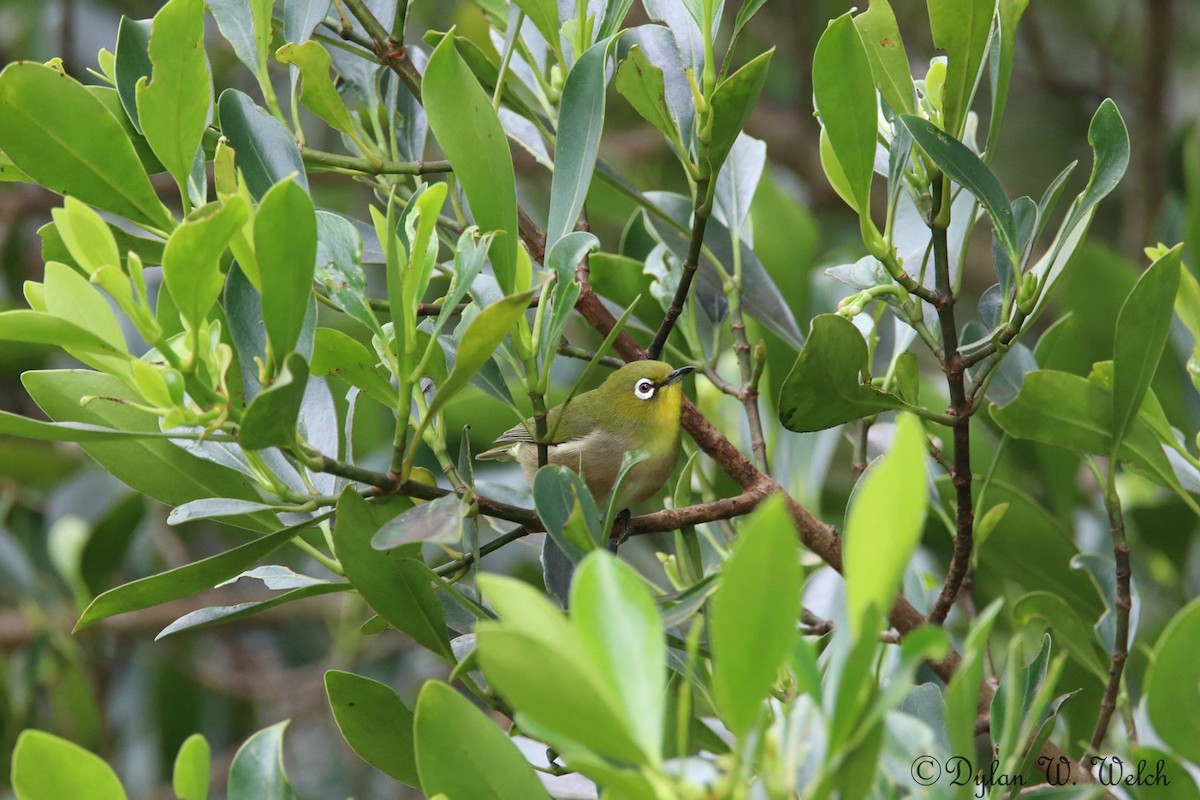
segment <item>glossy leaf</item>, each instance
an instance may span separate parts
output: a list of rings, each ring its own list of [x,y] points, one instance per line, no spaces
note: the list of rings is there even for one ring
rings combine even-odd
[[[135,20],[123,15],[119,24],[115,55],[116,88],[124,111],[136,131],[142,133],[136,101],[136,86],[141,78],[149,79],[152,71],[152,65],[148,52],[149,39],[151,34],[152,20]]]
[[[588,749],[599,755],[632,763],[643,763],[646,759],[615,692],[596,663],[589,656],[581,635],[543,593],[514,579],[488,574],[478,576],[482,587],[502,622],[477,624],[478,659],[489,682],[525,717],[524,729],[546,741],[579,750],[585,741]],[[530,662],[540,665],[536,674],[528,669]]]
[[[919,542],[924,526],[927,503],[924,431],[918,417],[904,414],[899,416],[895,435],[890,449],[857,489],[848,517],[844,554],[847,589],[847,613],[852,631],[858,636],[872,636],[890,611],[901,585],[906,567]]]
[[[349,591],[353,588],[349,583],[333,583],[322,582],[315,584],[296,588],[273,596],[265,600],[245,602],[228,606],[215,606],[202,608],[184,615],[171,623],[155,636],[156,641],[178,633],[221,625],[261,613],[285,604],[310,597],[338,592]]]
[[[259,496],[238,473],[191,455],[171,442],[161,439],[140,439],[127,441],[98,441],[83,445],[86,452],[112,475],[135,489],[171,506],[177,506],[202,497],[224,497],[259,501]],[[108,375],[84,370],[60,370],[56,371],[31,371],[23,374],[22,382],[32,398],[52,420],[79,423],[134,432],[160,432],[158,417],[135,408],[123,401],[138,402],[137,396],[122,382]],[[273,530],[278,524],[271,515],[230,518],[229,523],[256,530]],[[97,400],[84,407],[79,404],[80,397],[114,398],[118,401]]]
[[[1012,263],[1019,263],[1020,241],[1012,208],[999,182],[989,168],[967,147],[926,120],[910,115],[901,115],[901,120],[917,144],[943,172],[974,195],[987,211],[993,222],[993,233],[1004,246]]]
[[[350,487],[341,494],[333,537],[336,554],[343,566],[346,575],[375,611],[391,625],[432,651],[455,663],[449,644],[443,612],[432,588],[434,577],[424,563],[404,555],[404,549],[382,554],[372,548],[371,541],[377,531],[408,504],[382,506],[370,504]]]
[[[869,199],[877,137],[877,116],[874,84],[868,56],[850,13],[846,13],[830,24],[819,40],[814,54],[813,69],[814,102],[852,200],[852,206],[861,214],[869,212]]]
[[[1200,762],[1200,720],[1193,712],[1200,697],[1200,666],[1194,656],[1194,643],[1200,639],[1200,600],[1193,600],[1175,615],[1159,637],[1146,678],[1144,691],[1146,710],[1158,736],[1178,754],[1192,762]]]
[[[675,141],[679,136],[666,102],[666,93],[662,70],[648,61],[641,47],[634,45],[617,69],[614,81],[616,89],[625,97],[640,115],[667,136],[669,141]]]
[[[176,756],[173,769],[172,787],[179,800],[206,800],[208,796],[209,774],[211,767],[211,753],[209,745],[201,734],[193,734],[184,741]]]
[[[187,220],[172,232],[163,253],[163,271],[164,281],[180,313],[192,330],[198,330],[219,298],[224,284],[224,277],[221,271],[222,257],[230,241],[246,221],[249,211],[242,198],[233,196],[219,206],[214,205],[205,208],[207,214]]]
[[[765,85],[767,72],[774,52],[773,48],[757,56],[717,85],[712,97],[712,132],[707,157],[711,174],[715,176],[719,171],[739,135],[742,131]]]
[[[997,4],[997,33],[994,33],[989,54],[989,81],[992,93],[992,101],[986,145],[990,161],[997,145],[997,137],[1007,103],[1011,82],[1018,24],[1030,0],[1000,0]]]
[[[318,520],[314,519],[265,535],[225,552],[161,573],[136,580],[102,593],[89,604],[76,624],[75,630],[80,630],[98,621],[112,616],[158,605],[205,591],[252,566],[280,548],[303,531],[315,525]]]
[[[123,356],[124,352],[96,334],[59,316],[30,310],[19,310],[0,312],[0,341],[17,342],[54,346],[83,352],[109,356]]]
[[[297,176],[294,180],[307,191],[308,185],[305,170],[295,141],[285,126],[260,107],[247,95],[235,89],[227,89],[221,93],[218,103],[218,115],[222,133],[235,153],[235,165],[243,173],[248,188],[255,199],[261,199],[274,185],[293,174]]]
[[[596,664],[614,689],[638,743],[653,764],[658,761],[665,726],[666,650],[658,613],[647,586],[634,570],[605,550],[595,550],[580,563],[571,587],[570,602],[572,621],[586,645],[586,656]]]
[[[452,493],[431,501],[418,504],[399,515],[381,527],[372,538],[371,545],[378,550],[390,550],[405,544],[424,542],[446,544],[456,544],[462,541],[463,523],[468,506],[457,494]]]
[[[888,0],[871,0],[868,9],[853,18],[868,58],[875,83],[882,97],[896,114],[905,113],[912,114],[914,109],[914,88],[909,60],[898,27],[894,13]]]
[[[248,450],[258,450],[270,447],[292,447],[298,442],[296,428],[309,376],[308,364],[300,354],[292,353],[287,356],[273,383],[261,391],[249,404],[242,420],[238,438],[242,447]]]
[[[733,551],[722,569],[721,584],[711,601],[710,621],[713,658],[713,690],[722,719],[735,735],[742,736],[752,727],[762,710],[762,704],[776,678],[777,671],[796,640],[795,626],[800,610],[801,571],[794,527],[782,498],[772,497],[764,501],[743,523]]]
[[[125,800],[126,794],[116,774],[104,760],[67,740],[42,731],[30,729],[21,733],[12,754],[12,788],[19,800],[62,800],[67,797],[76,800]]]
[[[1031,711],[1040,715],[1041,709],[1034,708],[1035,699],[1047,678],[1051,646],[1051,637],[1048,633],[1043,636],[1041,647],[1031,662],[1022,666],[1016,657],[1020,649],[1011,645],[1004,676],[996,692],[990,711],[990,725],[1002,758],[1007,757],[1012,751],[1026,724]]]
[[[157,228],[168,229],[174,224],[168,211],[158,199],[130,141],[117,118],[81,84],[51,68],[31,62],[10,63],[0,74],[0,104],[5,110],[0,116],[0,148],[17,168],[46,188],[63,195],[71,195],[86,203]]]
[[[983,681],[987,647],[991,632],[1003,604],[1002,600],[997,599],[980,612],[972,624],[963,647],[963,659],[946,689],[946,719],[950,734],[951,752],[970,752],[969,748],[973,746],[980,687]]]
[[[472,319],[460,339],[453,367],[447,378],[440,386],[425,416],[431,417],[440,411],[449,400],[466,385],[491,357],[521,316],[525,313],[533,296],[532,290],[504,298],[488,306]]]
[[[158,431],[127,431],[114,429],[103,426],[77,422],[49,422],[29,418],[8,412],[0,411],[0,435],[52,442],[81,442],[100,441],[116,439],[163,438],[165,435]]]
[[[549,800],[549,796],[531,767],[518,749],[501,730],[468,700],[448,685],[430,680],[424,686],[418,699],[415,717],[416,762],[422,789],[428,797],[469,798],[481,800]]]
[[[51,213],[54,220],[52,228],[68,251],[70,256],[82,269],[89,276],[105,266],[120,266],[122,261],[117,242],[112,230],[98,213],[74,197],[66,197],[62,208],[52,209]],[[45,261],[60,260],[46,257],[46,238],[48,233],[43,235],[43,257]]]
[[[1113,405],[1110,393],[1097,383],[1069,373],[1049,370],[1039,370],[1027,374],[1020,393],[1015,400],[1002,407],[990,406],[992,418],[1010,435],[1083,452],[1107,456],[1113,452]],[[1119,456],[1158,482],[1179,492],[1179,486],[1158,438],[1144,420],[1138,418],[1131,422],[1117,452]]]
[[[395,779],[412,786],[417,786],[419,782],[414,750],[414,715],[387,685],[349,672],[331,670],[325,673],[325,686],[334,719],[347,743],[363,760]]]
[[[1181,278],[1182,244],[1157,259],[1140,277],[1123,304],[1117,318],[1114,349],[1112,398],[1113,404],[1113,448],[1119,448],[1126,432],[1139,412],[1166,345],[1173,317],[1173,309]]]
[[[1042,621],[1053,631],[1056,641],[1100,681],[1106,681],[1108,667],[1101,658],[1093,630],[1081,619],[1079,611],[1072,607],[1059,595],[1046,591],[1028,593],[1020,598],[1012,608],[1012,616],[1016,625],[1025,628],[1035,619]]]
[[[534,25],[545,40],[555,53],[561,53],[560,36],[560,26],[557,0],[514,0],[516,6],[520,8]]]
[[[397,390],[390,382],[386,374],[378,365],[379,358],[358,341],[336,329],[317,328],[311,367],[312,375],[336,376],[365,392],[378,402],[390,408],[396,408]]]
[[[870,381],[868,369],[868,349],[862,335],[852,322],[834,314],[822,314],[813,318],[809,335],[791,371],[783,382],[779,403],[781,423],[790,430],[801,432],[821,430],[883,411],[906,407],[899,397],[876,388]]]
[[[422,81],[424,103],[430,126],[467,196],[475,222],[485,231],[502,231],[493,241],[490,253],[497,280],[506,294],[517,290],[517,255],[518,239],[515,179],[507,140],[491,101],[472,74],[455,47],[451,37],[447,36],[435,49],[428,62]]]
[[[282,13],[283,21],[283,32],[284,40],[288,42],[303,42],[310,38],[315,29],[325,17],[331,5],[331,0],[284,0]]]
[[[311,40],[299,44],[287,43],[276,52],[276,58],[282,63],[295,66],[301,71],[300,101],[311,111],[332,127],[343,133],[355,136],[355,127],[351,115],[330,77],[331,58],[329,52],[320,44]]]
[[[228,800],[296,800],[283,763],[283,736],[288,724],[286,720],[255,733],[237,750],[230,767],[227,789]]]
[[[1088,140],[1093,150],[1093,165],[1089,180],[1083,191],[1075,198],[1058,230],[1053,244],[1030,271],[1037,275],[1042,284],[1035,311],[1030,315],[1033,319],[1043,310],[1055,284],[1059,281],[1074,251],[1086,233],[1098,203],[1114,189],[1124,175],[1130,160],[1130,146],[1128,132],[1119,110],[1111,99],[1105,99],[1094,114],[1088,129]]]
[[[271,34],[271,14],[272,0],[205,0],[222,35],[231,45],[237,58],[261,80],[265,76],[266,60]]]
[[[45,311],[64,320],[78,320],[77,326],[94,335],[122,356],[116,357],[115,362],[123,367],[126,361],[126,341],[120,323],[105,297],[84,277],[66,265],[49,261],[45,266]],[[70,345],[64,341],[63,347],[69,349]]]
[[[546,235],[546,250],[550,251],[560,239],[573,229],[584,204],[594,171],[604,124],[608,58],[614,38],[593,44],[572,67],[563,87]]]
[[[574,562],[578,562],[591,550],[603,544],[605,537],[595,501],[579,474],[564,466],[548,465],[538,470],[533,483],[533,495],[535,508],[549,535],[558,545],[561,551]]]
[[[263,196],[254,219],[254,244],[263,286],[262,309],[269,345],[276,363],[296,347],[313,290],[314,267],[316,262],[317,240],[316,219],[312,201],[304,187],[293,179],[280,182]]]
[[[204,46],[204,0],[170,0],[155,14],[148,46],[148,56],[152,65],[149,81],[144,77],[138,80],[135,90],[140,128],[155,154],[182,189],[186,189],[188,177],[210,117],[213,99],[212,79]]]
[[[927,0],[934,44],[948,55],[942,105],[943,129],[956,139],[961,135],[976,89],[991,34],[992,22],[997,0]]]

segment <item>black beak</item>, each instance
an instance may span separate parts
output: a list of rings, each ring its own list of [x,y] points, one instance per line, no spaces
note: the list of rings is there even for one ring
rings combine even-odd
[[[693,366],[684,366],[670,372],[663,382],[663,385],[669,385],[678,381],[697,369]]]

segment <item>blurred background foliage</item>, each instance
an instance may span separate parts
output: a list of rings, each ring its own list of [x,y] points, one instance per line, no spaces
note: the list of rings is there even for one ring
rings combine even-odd
[[[432,656],[397,637],[369,637],[358,630],[365,613],[353,594],[314,598],[278,613],[155,642],[154,635],[192,608],[254,599],[245,587],[231,586],[197,598],[110,619],[78,636],[69,633],[80,607],[104,588],[218,551],[236,539],[211,522],[168,528],[165,508],[136,495],[90,462],[78,447],[0,438],[0,773],[6,781],[15,735],[28,726],[59,733],[108,758],[135,797],[169,797],[170,762],[183,739],[198,730],[213,744],[216,777],[224,776],[234,748],[252,732],[285,717],[293,720],[287,744],[290,774],[301,796],[395,797],[396,784],[350,755],[327,711],[321,676],[329,668],[351,668],[389,683],[409,702],[425,678],[442,674]],[[1089,161],[1086,127],[1100,99],[1114,97],[1129,123],[1133,152],[1129,174],[1116,195],[1105,202],[1055,302],[1070,317],[1038,356],[1040,365],[1086,375],[1094,361],[1110,358],[1117,311],[1143,265],[1142,247],[1157,242],[1187,241],[1185,260],[1195,269],[1200,255],[1200,8],[1193,0],[1043,0],[1032,4],[1021,23],[1013,85],[1002,137],[993,164],[1010,196],[1039,193],[1069,160]],[[773,0],[753,19],[735,61],[776,46],[767,86],[746,130],[767,143],[768,166],[752,207],[756,250],[804,329],[811,315],[832,310],[846,291],[822,271],[862,255],[857,221],[828,185],[820,168],[810,79],[813,49],[827,21],[849,8],[847,1]],[[1012,443],[991,491],[1011,495],[1009,513],[980,550],[979,561],[1008,567],[979,571],[976,588],[981,605],[1038,568],[1035,547],[1065,534],[1085,553],[1108,551],[1104,511],[1077,456],[1031,443]],[[1124,493],[1141,605],[1141,625],[1126,677],[1137,688],[1145,671],[1146,649],[1175,610],[1200,591],[1200,546],[1195,517],[1177,500],[1127,475]],[[86,81],[100,47],[113,48],[120,17],[150,18],[161,4],[96,0],[8,0],[0,5],[0,63],[61,57],[69,74]],[[856,476],[848,431],[798,435],[775,429],[777,469],[796,498],[838,523]],[[0,182],[0,310],[22,306],[21,283],[42,278],[41,243],[36,233],[58,198],[26,184]],[[687,190],[662,138],[623,102],[611,103],[600,153],[644,189]],[[1175,352],[1165,357],[1154,387],[1173,425],[1185,431],[1200,428],[1200,403],[1182,368],[1187,336],[1177,330]],[[618,240],[635,259],[650,238],[626,226],[632,205],[597,180],[586,203],[590,222],[608,251]],[[408,30],[446,30],[452,25],[490,50],[482,12],[468,0],[414,0]],[[7,343],[0,350],[0,409],[36,416],[38,412],[19,385],[19,374],[61,360],[44,349]],[[895,0],[895,12],[917,76],[933,54],[923,1]],[[598,291],[625,303],[649,285],[638,261],[614,259],[591,273]],[[510,424],[502,414],[481,413],[485,399],[471,391],[450,410],[448,430],[470,423],[477,446]],[[550,176],[531,156],[515,148],[521,204],[544,223]],[[361,213],[369,193],[336,175],[309,176],[319,205]],[[210,21],[208,46],[216,86],[258,90]],[[493,567],[540,579],[536,548],[520,546],[496,555]],[[993,281],[986,245],[969,255],[964,292],[974,298]],[[769,340],[766,397],[772,397],[795,356],[792,349]],[[1096,601],[1083,571],[1047,577],[1078,597]],[[1103,687],[1084,680],[1090,694],[1070,703],[1087,726]],[[997,437],[983,434],[973,453],[977,475],[991,464]],[[387,445],[389,421],[381,416],[375,434],[365,425],[361,447]],[[810,575],[805,606],[821,609],[822,571]],[[708,409],[728,407],[727,424],[741,425],[738,405],[712,392]],[[628,555],[653,566],[649,543],[633,542]],[[1088,172],[1080,168],[1066,192],[1078,192]],[[940,534],[929,541],[949,552],[949,538]],[[626,24],[646,21],[638,3]],[[926,392],[945,392],[932,374]],[[339,143],[314,141],[312,146],[335,151]],[[159,189],[174,192],[164,174]]]

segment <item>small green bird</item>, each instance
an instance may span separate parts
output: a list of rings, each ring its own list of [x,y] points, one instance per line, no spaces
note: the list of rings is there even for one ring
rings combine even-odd
[[[643,360],[629,363],[614,371],[600,387],[576,396],[564,409],[560,404],[547,413],[547,431],[553,436],[548,451],[548,463],[567,467],[580,474],[601,509],[607,502],[626,451],[647,450],[650,458],[632,467],[621,486],[616,507],[625,510],[652,497],[668,479],[680,453],[680,420],[683,394],[679,381],[696,368],[690,366],[674,369],[660,361]],[[498,436],[494,447],[476,456],[481,460],[515,460],[521,463],[530,485],[538,468],[538,451],[534,439],[534,420],[528,419]]]

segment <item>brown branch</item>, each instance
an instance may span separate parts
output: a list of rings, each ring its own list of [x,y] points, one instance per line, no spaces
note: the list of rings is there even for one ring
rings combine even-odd
[[[1116,627],[1108,679],[1090,744],[1080,760],[1081,766],[1086,766],[1088,754],[1099,753],[1116,707],[1124,668],[1128,655],[1129,624],[1131,609],[1131,576],[1130,553],[1126,537],[1121,505],[1110,474],[1105,500],[1113,543],[1116,582],[1115,611]],[[1115,470],[1115,464],[1110,463],[1109,470]]]
[[[698,267],[702,249],[705,231],[712,207],[712,198],[710,190],[714,178],[707,178],[697,181],[693,225],[687,253],[682,268],[679,284],[663,319],[648,349],[648,358],[658,359],[675,324],[682,312]]]
[[[395,38],[387,31],[362,0],[340,0],[367,32],[373,52],[382,64],[388,67],[400,77],[417,100],[421,100],[421,85],[420,76],[409,56],[403,41]],[[338,34],[350,41],[356,41],[340,29]]]
[[[956,516],[953,554],[944,585],[927,618],[931,624],[941,624],[956,600],[969,566],[973,545],[974,516],[972,494],[972,475],[970,463],[970,421],[972,410],[967,393],[965,380],[966,366],[958,348],[955,302],[949,269],[947,233],[948,215],[943,207],[945,182],[939,176],[934,178],[933,207],[930,226],[933,234],[934,265],[937,294],[942,301],[937,306],[943,343],[941,364],[946,376],[951,402],[949,412],[955,419],[953,427],[954,457],[951,479],[956,491]]]

